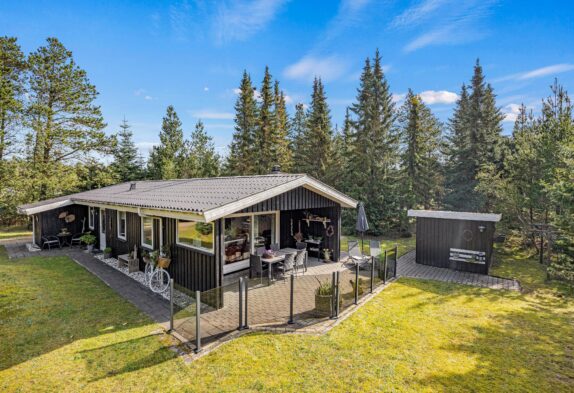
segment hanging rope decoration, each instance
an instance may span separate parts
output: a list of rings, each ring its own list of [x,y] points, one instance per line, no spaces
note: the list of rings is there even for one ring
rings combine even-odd
[[[328,237],[332,237],[334,235],[335,231],[333,225],[329,225],[326,230],[326,236]]]

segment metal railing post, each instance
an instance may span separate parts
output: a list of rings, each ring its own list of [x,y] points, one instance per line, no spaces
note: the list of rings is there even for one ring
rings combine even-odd
[[[197,290],[196,293],[196,346],[195,353],[199,353],[202,349],[201,348],[201,326],[200,322],[201,314],[201,292]]]
[[[396,278],[398,267],[398,244],[395,244],[395,262],[393,274],[393,277]]]
[[[238,301],[239,311],[239,323],[238,330],[241,330],[243,327],[243,277],[239,277],[239,297]]]
[[[373,291],[374,285],[375,267],[375,258],[373,255],[371,258],[371,276],[370,289],[370,293],[374,292]]]
[[[173,300],[174,290],[174,280],[175,279],[171,278],[170,283],[170,329],[169,327],[170,332],[174,330],[174,304]]]
[[[357,262],[356,266],[355,277],[354,299],[354,303],[355,305],[358,304],[359,288],[359,265]]]
[[[244,285],[245,307],[245,311],[244,324],[243,328],[246,329],[250,328],[249,327],[248,322],[248,295],[249,289],[248,280],[245,280],[243,281]]]
[[[383,273],[383,283],[386,284],[387,278],[387,250],[385,250],[384,253]]]
[[[336,273],[336,294],[335,298],[336,302],[335,306],[336,318],[338,318],[340,310],[339,311],[340,303],[340,273],[338,270]]]
[[[337,272],[332,272],[332,285],[331,304],[331,314],[330,318],[334,319],[336,316],[335,302],[336,296],[336,278]]]
[[[294,310],[294,289],[295,277],[293,273],[292,272],[290,279],[290,314],[288,324],[293,324],[294,322],[294,316],[293,318]]]

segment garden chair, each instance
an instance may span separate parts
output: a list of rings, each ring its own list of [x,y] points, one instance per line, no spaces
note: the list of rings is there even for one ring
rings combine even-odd
[[[83,233],[75,233],[71,238],[70,242],[70,246],[71,248],[75,246],[81,246],[82,244],[81,235],[82,237]]]
[[[294,268],[295,257],[296,255],[295,253],[285,254],[285,260],[284,258],[283,262],[277,263],[277,269],[282,272],[282,274],[285,281],[286,278],[286,274],[288,271],[292,271]]]
[[[280,247],[279,243],[272,243],[270,247],[272,251],[279,251]]]
[[[297,273],[299,269],[299,268],[303,268],[303,275],[307,270],[307,251],[305,250],[299,250],[296,255],[295,260],[295,269]]]
[[[296,249],[299,250],[306,250],[307,248],[307,243],[303,242],[296,242]]]
[[[47,245],[50,251],[52,247],[58,246],[56,247],[62,248],[61,245],[59,238],[56,236],[43,236],[41,237],[42,241],[42,248],[45,248]]]
[[[367,264],[368,264],[371,258],[363,255],[362,251],[359,246],[359,242],[355,240],[348,240],[348,258],[346,263],[355,266],[362,267]]]
[[[258,247],[256,250],[256,255],[263,256],[266,251],[266,248],[264,247]]]

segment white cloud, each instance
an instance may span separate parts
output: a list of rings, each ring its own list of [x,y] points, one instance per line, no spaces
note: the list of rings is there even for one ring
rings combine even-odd
[[[342,60],[335,56],[331,56],[322,58],[311,56],[305,56],[295,63],[287,67],[283,72],[286,77],[290,79],[294,79],[306,81],[312,81],[314,77],[319,77],[325,81],[335,80],[345,73],[348,68],[347,64]]]
[[[520,109],[521,105],[517,104],[508,104],[510,105],[506,105],[503,109],[503,114],[505,115],[504,122],[515,122],[520,112]]]
[[[419,95],[423,101],[425,103],[429,105],[438,104],[451,104],[455,103],[459,96],[455,93],[444,90],[440,91],[428,90],[420,93]]]
[[[213,25],[215,32],[217,42],[222,43],[233,41],[242,41],[250,37],[267,26],[272,21],[281,10],[287,0],[253,0],[246,2],[234,2],[230,4],[223,3],[219,4],[217,14]]]
[[[392,102],[396,104],[401,103],[404,99],[406,97],[406,93],[393,93],[392,96]]]
[[[284,96],[285,102],[288,106],[289,105],[293,103],[294,102],[293,98],[289,95],[286,95]]]
[[[563,63],[557,64],[543,67],[528,71],[505,76],[494,80],[496,82],[512,80],[517,80],[517,81],[537,78],[551,75],[555,75],[566,72],[574,70],[574,64]]]
[[[261,95],[259,91],[255,89],[253,91],[254,98],[258,101],[261,101]],[[238,95],[241,93],[241,89],[237,88],[236,88],[234,89],[233,90],[234,94]]]
[[[159,145],[159,142],[143,141],[145,142],[141,142],[135,143],[136,147],[140,149],[141,150],[147,150],[151,149],[155,146]]]
[[[134,91],[134,95],[138,97],[142,97],[145,100],[153,100],[153,98],[151,95],[147,94],[146,95],[146,90],[142,88],[140,88]]]
[[[135,96],[139,96],[143,95],[146,91],[145,89],[141,88],[140,88],[136,90],[135,89],[134,94]]]
[[[391,27],[395,28],[408,27],[416,23],[420,23],[422,21],[426,19],[436,10],[444,4],[448,0],[426,0],[414,6],[408,8],[394,18],[391,23]]]
[[[198,110],[194,111],[189,112],[193,117],[203,119],[212,119],[217,120],[228,119],[232,119],[234,118],[234,114],[229,112],[222,112],[207,110]]]
[[[143,97],[145,98],[143,99],[147,100],[151,100],[154,98],[148,95],[147,95]]]
[[[209,90],[209,86],[208,88],[207,86],[202,89],[206,92],[210,91]]]

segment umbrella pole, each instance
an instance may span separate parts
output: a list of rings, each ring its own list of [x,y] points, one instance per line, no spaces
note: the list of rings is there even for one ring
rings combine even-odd
[[[364,236],[364,232],[361,232],[361,255],[365,255],[363,254],[364,252],[364,243],[363,245],[364,239],[363,240]]]

